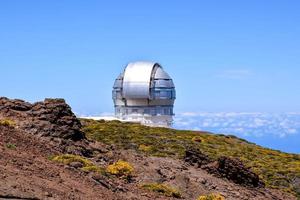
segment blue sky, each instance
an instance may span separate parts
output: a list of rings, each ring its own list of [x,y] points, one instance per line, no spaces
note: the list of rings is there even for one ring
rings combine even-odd
[[[148,1],[95,1],[91,0],[83,1],[66,0],[46,1],[29,0],[23,1],[12,0],[0,2],[0,96],[25,99],[32,102],[49,97],[64,97],[79,115],[93,115],[113,111],[111,96],[111,90],[114,79],[128,62],[138,60],[158,61],[173,77],[177,90],[176,113],[195,112],[260,112],[275,113],[300,112],[300,2],[295,0],[237,1],[181,1],[177,0],[163,1],[156,0]],[[300,152],[296,147],[290,151]]]

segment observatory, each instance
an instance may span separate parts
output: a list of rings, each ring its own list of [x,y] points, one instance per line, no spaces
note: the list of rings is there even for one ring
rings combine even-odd
[[[154,126],[161,126],[168,127],[172,124],[173,118],[173,107],[176,96],[174,83],[170,76],[168,75],[158,63],[146,62],[132,62],[134,63],[129,63],[115,81],[112,94],[115,108],[115,116],[121,120],[141,122],[143,124]]]

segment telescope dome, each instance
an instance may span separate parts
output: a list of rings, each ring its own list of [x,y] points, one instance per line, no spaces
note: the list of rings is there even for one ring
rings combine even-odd
[[[115,108],[115,114],[118,119],[129,121],[137,121],[146,124],[156,126],[168,126],[172,125],[173,107],[176,96],[174,82],[171,78],[158,63],[148,62],[132,62],[127,65],[122,73],[117,78],[115,81],[112,94]]]

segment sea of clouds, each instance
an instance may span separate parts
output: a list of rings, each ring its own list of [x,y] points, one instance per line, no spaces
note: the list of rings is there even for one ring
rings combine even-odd
[[[215,132],[213,133],[232,134],[242,136],[260,137],[269,136],[275,136],[281,138],[287,137],[293,135],[300,134],[300,113],[256,113],[234,112],[223,112],[219,113],[201,112],[196,113],[192,112],[184,112],[176,115],[174,119],[174,128],[181,129],[203,130],[208,131]],[[299,145],[300,147],[300,140]]]

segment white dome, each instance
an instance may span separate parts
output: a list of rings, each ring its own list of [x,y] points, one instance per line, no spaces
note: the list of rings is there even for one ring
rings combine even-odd
[[[113,89],[113,98],[115,106],[115,112],[117,117],[123,118],[131,118],[134,116],[142,116],[140,121],[149,121],[149,119],[145,120],[145,117],[164,116],[170,118],[173,114],[173,106],[175,98],[176,97],[174,84],[171,78],[158,63],[148,62],[134,62],[128,64],[116,80]]]

